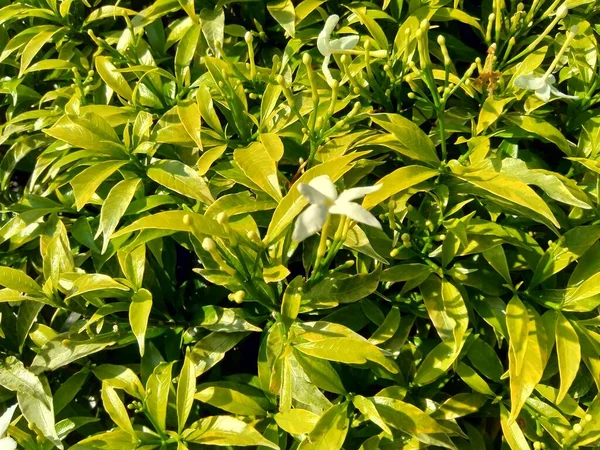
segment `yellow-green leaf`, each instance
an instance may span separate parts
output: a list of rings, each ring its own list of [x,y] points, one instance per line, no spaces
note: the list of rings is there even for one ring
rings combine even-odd
[[[121,167],[127,163],[127,161],[104,161],[95,163],[81,172],[70,181],[73,188],[73,192],[75,199],[75,205],[77,210],[81,210],[89,201],[95,193],[97,188],[110,176]]]
[[[177,386],[177,401],[178,432],[181,433],[190,414],[193,404],[194,396],[196,389],[196,382],[195,367],[188,353],[187,353],[184,360],[184,363],[179,376],[179,380]]]
[[[245,175],[276,201],[281,201],[282,197],[277,174],[277,167],[275,161],[262,143],[255,142],[245,148],[236,149],[233,156],[234,160]]]
[[[210,204],[215,202],[206,182],[193,169],[181,162],[176,160],[161,160],[151,164],[148,168],[147,173],[148,177],[171,190],[180,194],[197,200],[206,204]]]
[[[106,381],[102,383],[101,396],[104,408],[112,420],[116,423],[118,427],[132,435],[135,436],[132,424],[125,407],[119,396],[113,387]]]
[[[145,336],[149,317],[152,307],[152,294],[147,289],[140,289],[139,291],[133,294],[129,311],[129,320],[133,333],[136,337],[138,344],[141,357],[144,355],[145,345]]]
[[[138,178],[123,180],[114,186],[110,191],[103,204],[100,215],[100,226],[97,234],[103,232],[103,239],[102,254],[106,251],[112,234],[116,228],[120,220],[127,209],[135,193],[137,186],[141,180]]]
[[[560,388],[556,400],[557,404],[562,402],[573,382],[579,370],[581,359],[581,350],[578,336],[574,328],[569,321],[559,312],[557,316],[555,327],[555,335],[560,377]]]

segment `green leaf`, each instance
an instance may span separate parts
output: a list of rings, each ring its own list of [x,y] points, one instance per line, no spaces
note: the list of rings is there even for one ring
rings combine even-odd
[[[556,128],[547,122],[540,118],[530,115],[523,116],[514,114],[506,114],[504,118],[526,131],[539,136],[544,139],[557,145],[567,156],[571,156],[573,152],[569,143],[562,133]]]
[[[144,355],[146,330],[148,325],[148,321],[152,307],[152,294],[147,289],[140,289],[139,291],[133,294],[129,311],[129,321],[133,333],[137,340],[140,353],[140,357]]]
[[[84,368],[70,377],[63,383],[61,385],[53,395],[53,406],[55,415],[57,415],[76,397],[87,380],[89,373],[89,369]]]
[[[261,143],[255,142],[247,147],[235,150],[233,156],[236,163],[247,177],[275,200],[279,202],[282,198],[281,192],[278,179],[276,163],[271,157],[265,146]]]
[[[330,407],[322,416],[317,423],[306,439],[299,445],[298,450],[338,450],[342,448],[349,429],[348,404],[344,403]]]
[[[230,333],[249,331],[261,331],[261,329],[253,325],[237,314],[235,310],[227,308],[223,308],[216,306],[203,306],[200,313],[200,317],[194,319],[191,323],[192,326],[199,326],[212,331]]]
[[[531,449],[518,423],[509,421],[509,414],[503,404],[500,404],[500,408],[501,426],[504,437],[512,450],[529,450]]]
[[[46,395],[46,400],[42,401],[35,397],[18,392],[17,396],[19,408],[29,424],[33,425],[39,429],[42,434],[57,447],[62,450],[64,447],[56,433],[53,407],[51,399],[51,392],[47,381],[43,376],[40,380],[42,383],[44,391]]]
[[[47,407],[51,407],[51,399],[45,392],[43,384],[37,376],[24,367],[23,363],[13,356],[8,356],[0,365],[0,385],[8,390],[25,395],[36,399]]]
[[[420,288],[427,311],[438,333],[443,340],[452,339],[456,342],[460,342],[468,326],[468,316],[466,306],[462,297],[457,288],[446,279],[441,279],[436,275],[431,275],[425,282],[421,284]]]
[[[576,227],[568,231],[549,247],[537,264],[530,286],[532,288],[551,276],[559,272],[581,256],[600,239],[600,225],[593,225],[589,226]]]
[[[224,31],[225,15],[222,7],[212,10],[204,7],[199,14],[202,27],[202,32],[206,40],[214,55],[219,56],[221,53],[219,49],[222,48],[224,39]]]
[[[446,340],[437,345],[428,353],[415,373],[413,383],[417,385],[425,385],[433,382],[447,371],[459,355],[467,337],[469,336],[468,330],[461,338],[458,342],[453,337]]]
[[[181,433],[184,428],[191,411],[193,405],[194,395],[196,391],[196,382],[195,367],[188,353],[186,353],[183,366],[180,373],[177,388],[177,398],[176,402],[178,423],[178,433]]]
[[[75,205],[78,211],[82,209],[90,200],[100,185],[116,171],[127,163],[127,161],[104,161],[95,164],[85,169],[76,176],[70,182],[73,188],[73,192],[75,199]]]
[[[499,383],[502,376],[505,371],[501,362],[495,350],[485,341],[480,337],[471,342],[467,352],[467,357],[474,367],[488,378]]]
[[[31,365],[30,369],[33,373],[38,374],[44,371],[51,371],[71,363],[79,359],[100,351],[109,346],[114,344],[118,339],[118,335],[114,333],[107,333],[103,335],[98,335],[86,340],[78,341],[69,340],[60,335],[53,339],[48,341],[36,355]]]
[[[296,319],[300,310],[300,306],[302,298],[302,289],[304,282],[303,277],[297,276],[287,287],[283,295],[281,309],[282,320],[288,328]]]
[[[92,292],[96,292],[96,295],[102,294],[109,295],[114,294],[115,291],[129,291],[128,287],[116,281],[112,278],[103,274],[95,273],[93,274],[84,274],[75,279],[69,292],[67,299]],[[106,291],[102,292],[98,293],[98,291]]]
[[[227,238],[228,234],[216,220],[197,214],[180,210],[174,211],[166,211],[144,217],[121,229],[112,235],[112,240],[125,234],[142,230],[170,230],[174,232],[180,231],[197,233],[200,236],[215,236],[223,238]],[[183,219],[187,216],[191,219],[188,223]]]
[[[206,372],[224,358],[226,352],[230,350],[242,340],[249,333],[245,332],[226,333],[220,332],[212,332],[196,343],[191,352],[190,357],[194,363],[197,377]]]
[[[295,23],[296,19],[294,5],[292,0],[269,0],[267,4],[267,8],[272,17],[278,22],[287,33],[292,39],[295,35]]]
[[[400,325],[400,319],[401,319],[399,310],[397,306],[393,306],[383,322],[372,335],[369,339],[369,342],[378,345],[391,339],[397,331]]]
[[[398,373],[398,369],[395,363],[391,360],[386,358],[383,352],[378,348],[364,339],[351,338],[345,337],[330,337],[311,342],[301,343],[293,347],[299,351],[308,355],[313,356],[331,361],[335,361],[350,364],[364,364],[370,361],[377,363],[392,373]]]
[[[412,159],[428,163],[432,166],[437,167],[440,161],[437,155],[434,144],[424,132],[414,123],[410,120],[398,114],[389,114],[375,114],[370,116],[373,121],[387,131],[391,133],[398,141],[402,148],[402,154]]]
[[[472,188],[460,188],[463,192],[480,196],[500,205],[508,210],[515,211],[521,215],[527,215],[537,221],[544,223],[550,227],[554,226],[559,227],[558,222],[546,203],[528,186],[517,178],[496,172],[487,167],[480,170],[468,170],[455,160],[448,164],[456,178],[468,183]]]
[[[232,382],[223,381],[200,384],[194,398],[198,400],[236,415],[255,416],[265,416],[268,409],[270,409],[269,403],[260,390],[250,386]]]
[[[171,375],[173,363],[162,362],[156,366],[146,385],[146,394],[144,398],[144,404],[147,411],[150,416],[155,427],[162,432],[166,432],[166,420],[169,392],[171,388]]]
[[[196,144],[199,149],[203,149],[201,134],[201,118],[197,103],[190,101],[189,102],[179,103],[177,106],[177,112],[180,120],[186,131]]]
[[[150,165],[147,171],[148,177],[171,190],[180,194],[194,199],[209,205],[214,202],[212,195],[205,181],[193,169],[179,161],[173,160],[160,160]]]
[[[371,273],[352,275],[334,275],[326,277],[307,292],[303,294],[303,300],[308,300],[317,304],[322,304],[328,306],[334,306],[340,303],[351,303],[362,299],[374,292],[377,288],[381,271],[380,267]]]
[[[178,44],[174,62],[175,66],[175,73],[178,82],[183,84],[189,84],[190,70],[190,64],[194,57],[202,29],[201,25],[193,23],[192,25]],[[182,122],[186,128],[186,131],[191,132],[182,118]],[[197,142],[194,135],[190,134],[190,136]],[[197,131],[198,135],[200,131],[198,127]],[[202,144],[198,146],[202,149]],[[187,82],[183,83],[185,79]]]
[[[190,426],[186,431],[183,436],[186,441],[206,445],[233,446],[264,446],[275,450],[279,450],[278,446],[263,437],[255,428],[239,419],[229,416],[213,416],[201,419]]]
[[[9,289],[12,289],[16,291],[35,296],[42,296],[43,292],[38,284],[30,277],[22,271],[8,267],[0,267],[0,285],[4,286]]]
[[[428,445],[441,446],[447,448],[454,448],[446,434],[449,430],[444,427],[418,408],[408,403],[396,399],[379,396],[371,397],[371,398],[384,422],[391,427],[413,436],[420,441]]]
[[[116,423],[118,427],[135,437],[135,432],[125,406],[112,386],[108,382],[103,382],[102,387],[101,396],[103,404],[105,410],[112,420]]]
[[[386,434],[392,435],[392,432],[382,419],[373,402],[368,398],[364,397],[360,395],[356,395],[352,400],[354,406],[372,422],[382,429]]]
[[[95,59],[95,64],[96,70],[104,82],[114,91],[123,98],[128,101],[132,101],[133,92],[127,81],[121,73],[119,73],[109,57],[103,56],[97,56]]]
[[[273,416],[278,426],[289,434],[309,434],[314,429],[320,418],[319,416],[308,410],[299,408],[295,408],[287,411],[282,411],[277,413]]]
[[[469,366],[463,362],[459,362],[456,367],[456,372],[465,383],[470,387],[477,392],[490,396],[494,397],[495,393],[491,389],[487,382],[474,370]]]
[[[511,413],[508,421],[509,425],[515,421],[527,399],[531,394],[541,379],[548,359],[550,350],[548,341],[548,337],[543,323],[538,313],[532,308],[528,306],[528,332],[525,356],[524,355],[522,366],[520,371],[516,371],[516,364],[514,352],[509,352],[509,363],[511,406]]]
[[[144,388],[135,372],[131,369],[125,366],[109,364],[102,364],[93,368],[92,371],[99,380],[109,383],[112,387],[123,390],[132,396],[138,399],[143,399],[145,392]]]
[[[121,430],[115,430],[113,431],[105,432],[87,438],[70,447],[70,450],[112,450],[116,449],[123,450],[135,450],[138,446],[138,444],[129,433]]]
[[[450,398],[440,405],[440,407],[433,413],[432,417],[438,420],[453,420],[479,411],[488,400],[487,396],[477,393],[460,393]]]
[[[383,185],[378,191],[367,195],[364,199],[362,205],[365,209],[370,209],[386,200],[390,197],[398,193],[416,185],[437,175],[439,171],[422,166],[417,165],[413,165],[400,168],[380,179],[375,185]]]
[[[97,235],[102,232],[104,237],[103,240],[102,253],[105,253],[109,244],[111,236],[128,207],[141,180],[138,178],[123,180],[115,185],[110,191],[105,200],[102,207],[100,217],[100,226]]]
[[[527,348],[529,329],[528,330],[529,317],[527,308],[517,295],[514,295],[508,304],[506,310],[506,322],[509,338],[509,350],[512,356],[513,367],[514,373],[519,373],[522,369],[525,356],[527,352]]]
[[[481,107],[476,128],[476,133],[477,135],[483,132],[499,119],[506,105],[513,99],[509,98],[500,99],[494,96],[488,96]]]
[[[309,356],[294,349],[294,356],[312,383],[320,389],[342,395],[347,392],[338,373],[328,361]]]
[[[580,367],[581,359],[581,350],[577,333],[569,321],[559,311],[555,326],[555,337],[560,377],[560,388],[556,399],[556,403],[561,403],[565,397],[569,389],[573,383]]]
[[[364,7],[352,8],[348,7],[359,19],[361,23],[365,26],[371,35],[377,43],[380,49],[387,50],[389,45],[385,33],[379,24],[369,15],[369,11]]]
[[[553,172],[539,169],[529,169],[524,161],[514,158],[504,158],[502,162],[501,172],[517,178],[526,183],[535,185],[542,189],[547,195],[553,199],[569,205],[585,209],[590,209],[586,194],[571,180]]]
[[[59,140],[66,142],[74,147],[98,152],[103,155],[107,155],[113,157],[121,157],[125,156],[124,148],[118,136],[109,122],[101,116],[92,112],[87,112],[80,116],[65,116],[58,121],[50,128],[44,129],[44,133]]]

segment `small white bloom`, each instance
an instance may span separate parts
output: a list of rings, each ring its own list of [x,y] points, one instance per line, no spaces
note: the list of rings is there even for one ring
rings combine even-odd
[[[551,94],[555,95],[556,97],[572,99],[577,99],[580,97],[568,95],[561,92],[552,85],[556,82],[555,77],[551,74],[548,75],[536,76],[532,73],[518,76],[514,81],[514,85],[519,88],[525,89],[534,90],[536,97],[545,102],[549,101]]]
[[[298,216],[292,236],[293,240],[300,242],[321,230],[329,214],[343,215],[355,221],[381,229],[381,225],[373,215],[360,205],[351,201],[364,197],[368,194],[379,190],[383,185],[353,188],[344,191],[338,196],[336,188],[329,176],[323,175],[313,179],[307,184],[302,183],[298,184],[298,190],[308,201],[310,206]]]
[[[322,68],[323,71],[329,84],[333,83],[333,78],[329,70],[329,62],[332,54],[337,53],[343,53],[343,50],[350,50],[359,42],[359,36],[354,35],[350,36],[345,36],[334,40],[330,40],[331,34],[339,21],[339,15],[331,15],[328,18],[322,30],[319,34],[317,40],[317,46],[320,53],[324,56]]]
[[[1,437],[5,434],[12,419],[14,412],[17,407],[17,403],[7,409],[5,413],[1,417],[0,415],[0,450],[14,450],[17,448],[17,444],[15,440],[10,437]]]

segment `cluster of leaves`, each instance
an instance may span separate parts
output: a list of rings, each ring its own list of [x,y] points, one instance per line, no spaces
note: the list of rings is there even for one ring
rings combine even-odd
[[[600,2],[592,0],[535,1],[391,0],[356,1],[294,0],[158,0],[143,5],[133,0],[0,0],[0,102],[5,121],[0,132],[0,398],[5,446],[14,440],[25,450],[190,449],[218,446],[293,449],[569,449],[600,446],[600,136],[598,46]],[[328,217],[320,232],[299,243],[293,239],[294,223],[308,202],[297,187],[317,178],[334,180],[339,190],[375,184],[361,204],[378,218],[382,229],[357,223],[354,208]],[[333,14],[341,17],[334,33],[355,38],[332,41],[322,27]]]

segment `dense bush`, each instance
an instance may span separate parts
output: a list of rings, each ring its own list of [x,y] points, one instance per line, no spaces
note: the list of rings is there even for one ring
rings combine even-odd
[[[0,404],[0,449],[191,449],[217,446],[307,450],[448,448],[460,450],[600,447],[600,123],[597,42],[600,2],[591,0],[493,0],[328,1],[320,0],[159,0],[155,2],[84,0],[0,0],[0,98],[4,119],[0,140]]]

